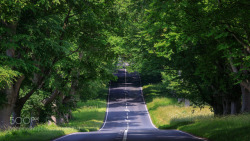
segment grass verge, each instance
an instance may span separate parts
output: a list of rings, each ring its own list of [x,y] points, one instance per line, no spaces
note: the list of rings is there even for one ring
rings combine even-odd
[[[31,129],[27,128],[12,129],[2,132],[0,132],[0,140],[3,141],[45,141],[54,139],[61,136],[75,132],[78,132],[78,130],[71,128],[64,127],[64,128],[56,126],[57,125],[39,125],[34,128]]]
[[[36,126],[37,127],[31,128],[20,128],[16,129],[14,128],[9,130],[3,131],[0,132],[0,141],[14,141],[12,140],[19,141],[48,141],[56,138],[61,136],[76,132],[83,132],[94,131],[99,130],[99,129],[102,125],[105,116],[106,106],[106,100],[102,99],[104,100],[89,100],[85,102],[81,102],[77,104],[79,108],[72,112],[73,116],[73,118],[69,123],[58,126],[54,124],[50,125],[45,124]]]
[[[250,113],[245,115],[230,116],[205,119],[201,119],[191,124],[183,126],[179,126],[177,129],[191,133],[195,135],[203,137],[213,141],[249,141],[250,139]]]
[[[184,104],[179,104],[176,98],[172,98],[170,93],[160,84],[152,84],[150,85],[143,86],[144,95],[147,105],[152,121],[155,125],[157,127],[161,129],[176,129],[184,131],[193,134],[197,136],[203,137],[213,141],[250,141],[250,114],[240,115],[234,116],[218,117],[214,117],[208,106],[201,109],[197,107],[185,107]]]
[[[205,106],[205,107],[201,109],[197,107],[191,107],[193,106],[185,107],[183,103],[178,103],[177,98],[171,97],[171,96],[170,92],[165,89],[162,84],[152,84],[150,85],[143,86],[143,89],[144,95],[147,105],[152,121],[156,127],[160,128],[161,129],[175,129],[180,126],[182,125],[186,125],[194,122],[199,119],[208,118],[213,117],[213,113],[210,110],[208,106]]]
[[[85,102],[78,103],[78,109],[72,112],[74,118],[68,123],[61,125],[63,127],[70,127],[82,132],[97,131],[102,126],[105,115],[106,109],[106,101],[104,100],[89,100]]]

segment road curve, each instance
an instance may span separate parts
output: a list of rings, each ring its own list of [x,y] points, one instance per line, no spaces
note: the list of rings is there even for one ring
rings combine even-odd
[[[121,69],[115,74],[118,78],[117,82],[112,82],[109,88],[109,92],[107,108],[105,120],[102,127],[99,131],[91,132],[83,132],[75,133],[68,135],[64,136],[54,140],[55,141],[198,141],[205,140],[194,136],[187,133],[176,130],[158,130],[153,124],[151,120],[143,97],[139,74],[135,73],[127,73],[125,69]]]

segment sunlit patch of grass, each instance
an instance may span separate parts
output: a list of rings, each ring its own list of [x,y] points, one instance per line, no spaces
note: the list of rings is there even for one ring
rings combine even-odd
[[[183,124],[192,123],[196,120],[198,119],[205,118],[213,117],[213,113],[211,111],[207,106],[201,109],[192,107],[193,106],[186,107],[181,104],[177,104],[173,98],[155,98],[153,101],[147,104],[151,118],[156,127],[164,129],[171,129],[175,128],[175,124],[179,124],[181,123]],[[150,108],[152,107],[157,107],[155,108]]]
[[[192,123],[200,119],[213,117],[213,113],[210,111],[209,107],[205,107],[201,109],[200,108],[188,107],[172,105],[167,105],[169,106],[163,106],[159,107],[155,110],[149,111],[149,112],[152,117],[153,122],[158,128],[167,129],[175,129],[177,125],[180,125]]]
[[[179,130],[182,130],[193,134],[199,136],[207,138],[214,141],[249,141],[250,139],[250,133],[249,135],[250,129],[250,114],[245,114],[247,115],[228,116],[224,117],[218,117],[203,119],[197,120],[195,123],[183,126],[178,127]]]
[[[78,105],[79,108],[72,112],[73,117],[74,118],[70,120],[70,122],[59,126],[54,124],[50,125],[45,124],[43,125],[39,125],[33,128],[18,128],[20,129],[13,128],[9,130],[4,131],[0,131],[0,141],[48,141],[59,137],[65,135],[76,132],[82,132],[97,131],[102,126],[105,115],[106,107],[106,100],[102,99],[103,100],[89,100],[85,102],[79,102]]]
[[[159,97],[155,98],[154,97],[153,101],[148,103],[147,106],[149,110],[149,111],[154,110],[158,109],[157,108],[162,106],[173,105],[177,104],[177,99],[173,98]]]
[[[89,100],[87,101],[78,103],[79,108],[72,112],[73,116],[73,119],[68,123],[61,125],[67,127],[72,127],[79,130],[80,131],[97,131],[102,126],[105,115],[106,107],[106,101],[104,100]]]
[[[177,102],[177,98],[173,97],[171,93],[161,84],[151,84],[149,85],[143,86],[143,91],[144,95],[151,118],[156,127],[164,129],[173,129],[181,125],[193,123],[195,120],[203,118],[208,118],[213,116],[213,114],[209,108],[210,107],[206,106],[205,107],[201,109],[199,108],[195,108],[191,106],[187,107],[183,106],[185,105]]]
[[[232,116],[220,117],[214,117],[213,113],[207,105],[203,109],[195,108],[191,106],[186,108],[184,104],[178,104],[177,99],[172,97],[166,90],[161,91],[162,85],[161,87],[159,83],[155,85],[148,85],[144,86],[144,96],[147,101],[147,105],[152,121],[157,128],[164,129],[176,129],[188,132],[201,137],[207,138],[214,141],[250,141],[250,114]]]
[[[57,137],[75,132],[79,131],[73,128],[65,127],[60,127],[56,125],[52,124],[54,125],[39,125],[34,128],[28,129],[30,128],[18,128],[20,129],[13,128],[9,130],[0,132],[0,140],[3,141],[25,141],[35,141],[33,140],[40,141],[44,141],[51,140]]]

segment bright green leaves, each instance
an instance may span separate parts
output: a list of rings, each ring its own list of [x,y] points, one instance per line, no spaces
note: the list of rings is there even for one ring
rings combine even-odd
[[[58,5],[65,2],[64,0],[38,0],[35,5],[36,6],[41,7],[39,6],[46,8],[44,9],[49,10],[49,8],[53,8],[54,5]]]
[[[14,79],[21,75],[22,74],[18,72],[13,70],[7,66],[0,66],[0,88],[4,88],[12,84],[14,84],[12,83],[16,80]]]
[[[28,3],[28,0],[1,0],[0,3],[0,14],[1,12],[0,20],[7,23],[14,23],[18,21],[20,15],[21,9],[25,7]]]
[[[80,95],[87,95],[88,98],[97,91],[91,91],[96,85],[101,86],[107,84],[109,80],[113,78],[112,74],[116,64],[116,60],[119,48],[124,45],[124,39],[117,36],[115,32],[119,30],[119,24],[115,18],[117,15],[117,9],[114,9],[113,1],[90,1],[76,0],[70,1],[60,0],[40,0],[36,1],[22,0],[11,1],[2,0],[0,4],[1,21],[0,26],[0,37],[1,41],[0,46],[0,76],[0,90],[6,89],[5,85],[15,83],[15,79],[21,74],[26,77],[21,86],[20,96],[25,97],[31,91],[33,95],[23,110],[30,112],[37,113],[42,106],[40,105],[36,107],[34,103],[39,103],[43,102],[52,95],[55,90],[59,91],[61,95],[68,97],[81,97]],[[64,109],[60,103],[61,98],[55,96],[56,103],[60,108]],[[6,52],[9,48],[13,53],[12,57],[7,57]],[[33,88],[36,92],[33,93]],[[14,98],[19,99],[20,97]]]
[[[112,50],[113,50],[115,54],[125,54],[126,52],[124,48],[125,44],[125,42],[123,38],[118,36],[110,36],[108,39],[108,43],[113,47]]]

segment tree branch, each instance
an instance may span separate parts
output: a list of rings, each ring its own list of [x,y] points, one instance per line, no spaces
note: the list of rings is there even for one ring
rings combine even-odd
[[[45,106],[51,103],[52,103],[53,100],[57,97],[60,92],[56,89],[55,89],[51,96],[43,100],[43,102],[42,102],[44,105]]]
[[[246,51],[250,54],[250,46],[248,45],[246,45],[248,44],[243,41],[238,37],[237,36],[236,34],[231,31],[227,28],[226,30],[230,33],[231,33],[231,34],[238,42],[239,43],[243,46],[246,47]]]
[[[247,80],[243,81],[240,83],[245,89],[247,89],[250,93],[250,82]]]
[[[233,72],[238,73],[238,70],[236,66],[235,67],[232,61],[232,58],[230,57],[229,59],[230,65],[233,71]]]

